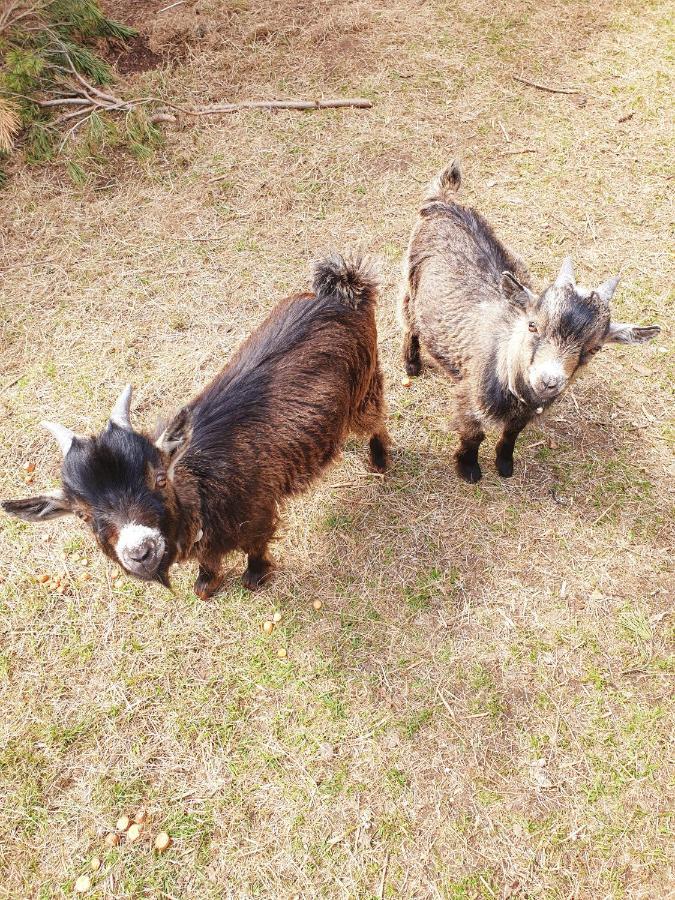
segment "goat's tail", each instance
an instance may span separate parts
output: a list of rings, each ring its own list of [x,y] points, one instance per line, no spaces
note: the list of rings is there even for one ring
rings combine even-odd
[[[428,187],[425,197],[427,201],[439,200],[448,202],[459,189],[461,185],[461,172],[459,162],[454,159],[451,163],[438,173]]]
[[[360,256],[346,258],[335,252],[315,264],[313,272],[313,290],[319,300],[335,300],[356,310],[365,303],[375,303],[377,295],[378,280],[373,267],[367,258]]]

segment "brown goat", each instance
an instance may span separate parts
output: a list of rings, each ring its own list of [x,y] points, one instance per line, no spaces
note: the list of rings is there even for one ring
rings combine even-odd
[[[462,180],[456,162],[440,173],[431,186],[412,232],[405,265],[401,317],[404,330],[403,355],[407,374],[418,375],[422,366],[421,349],[456,383],[457,423],[461,444],[455,455],[459,475],[471,483],[482,477],[477,454],[488,424],[500,426],[503,432],[496,448],[496,465],[500,476],[509,477],[513,471],[513,452],[516,439],[527,423],[555,400],[580,370],[607,342],[644,343],[660,332],[659,326],[642,327],[610,321],[610,302],[619,279],[611,278],[592,291],[575,285],[571,259],[566,259],[556,280],[539,295],[533,292],[530,276],[524,264],[498,240],[488,222],[477,212],[452,199]]]
[[[315,266],[313,291],[283,300],[239,348],[229,363],[197,397],[185,406],[155,440],[132,429],[129,418],[131,387],[124,389],[103,432],[93,437],[80,437],[60,425],[44,423],[56,437],[63,451],[62,489],[55,494],[2,503],[7,513],[31,521],[43,521],[72,512],[90,524],[101,549],[133,576],[169,585],[168,573],[172,563],[194,558],[200,563],[194,591],[204,600],[215,593],[223,581],[223,555],[239,548],[249,556],[243,582],[247,588],[256,589],[272,567],[267,547],[277,527],[279,507],[286,497],[304,490],[338,455],[350,431],[369,437],[371,466],[380,473],[387,469],[389,442],[384,420],[383,383],[378,361],[375,312],[376,282],[362,261],[348,262],[336,254]]]

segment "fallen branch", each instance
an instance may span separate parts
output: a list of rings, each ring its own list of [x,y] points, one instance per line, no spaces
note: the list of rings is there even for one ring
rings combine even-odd
[[[551,93],[556,93],[572,95],[580,94],[582,92],[577,89],[573,89],[557,87],[554,87],[526,79],[522,77],[513,75],[512,78],[516,81],[540,90]]]
[[[364,98],[341,98],[339,99],[313,100],[296,100],[244,101],[236,103],[197,108],[186,108],[168,104],[167,105],[187,115],[196,117],[201,116],[229,114],[249,109],[258,109],[275,110],[279,109],[294,110],[319,110],[337,108],[351,108],[368,109],[372,108],[372,102]],[[161,112],[152,117],[150,121],[171,121],[167,113]]]

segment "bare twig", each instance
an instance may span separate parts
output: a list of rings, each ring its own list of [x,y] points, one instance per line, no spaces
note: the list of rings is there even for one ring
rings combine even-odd
[[[378,900],[383,900],[384,896],[385,887],[390,858],[390,853],[391,852],[387,851],[384,861],[382,869],[381,876],[378,893]]]
[[[507,149],[499,152],[499,156],[519,155],[522,154],[535,153],[538,151],[534,148],[523,148],[521,149]]]
[[[569,94],[572,95],[582,93],[578,89],[574,89],[558,87],[554,87],[537,82],[532,81],[519,76],[513,75],[512,79],[524,84],[546,92],[553,93]]]
[[[615,500],[591,523],[591,527],[596,525],[609,514],[609,513],[617,504],[618,500]]]

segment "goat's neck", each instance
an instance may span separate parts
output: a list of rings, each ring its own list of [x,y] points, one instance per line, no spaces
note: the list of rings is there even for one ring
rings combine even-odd
[[[201,539],[203,535],[203,518],[201,504],[201,500],[196,478],[181,468],[174,479],[173,484],[176,506],[178,527],[177,532],[177,542],[181,558],[188,558],[191,554],[194,547]]]

